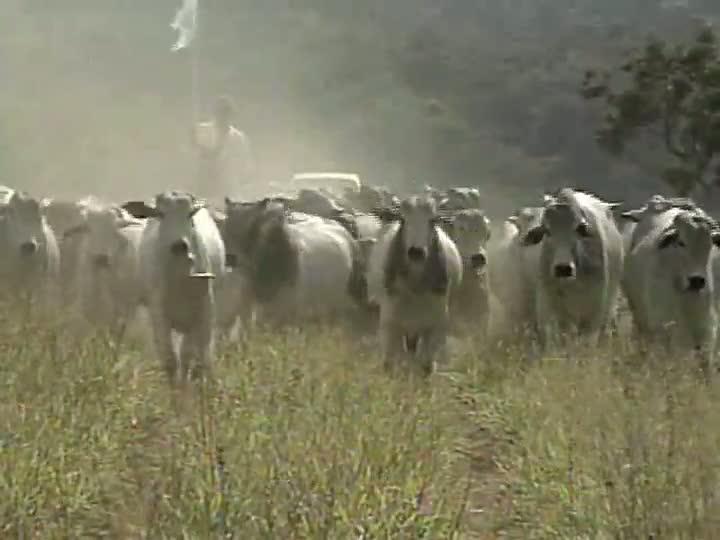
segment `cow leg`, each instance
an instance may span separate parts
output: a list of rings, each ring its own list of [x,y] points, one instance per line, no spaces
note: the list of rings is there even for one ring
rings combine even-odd
[[[444,329],[431,329],[423,331],[422,335],[421,349],[418,356],[419,366],[424,375],[430,375],[434,368],[436,362],[442,360],[443,362],[447,359],[446,355],[447,349],[447,331]]]
[[[217,313],[218,328],[222,337],[229,337],[237,322],[242,307],[241,288],[242,284],[237,276],[231,275],[224,278],[218,289],[216,309]]]
[[[195,381],[199,381],[205,375],[209,374],[210,369],[210,361],[214,348],[213,338],[207,337],[205,331],[201,330],[195,330],[185,336],[183,342],[181,351],[182,359],[186,377],[190,380]]]
[[[183,344],[183,362],[186,372],[190,379],[196,381],[209,372],[210,360],[214,352],[214,324],[213,309],[214,303],[212,299],[212,294],[210,293],[203,299],[198,316],[198,320],[196,325],[185,337]]]
[[[391,369],[403,355],[405,348],[405,333],[399,325],[387,322],[379,326],[379,339],[381,347],[381,352],[383,357],[384,367],[387,370]]]
[[[181,376],[184,382],[185,381],[191,378],[198,371],[196,367],[197,362],[196,358],[199,352],[197,337],[194,332],[190,332],[183,335],[181,341],[179,349],[181,368]]]
[[[156,353],[159,357],[170,383],[174,384],[176,381],[178,362],[177,356],[173,346],[171,329],[164,316],[156,307],[150,310],[153,329],[153,336],[155,345]]]

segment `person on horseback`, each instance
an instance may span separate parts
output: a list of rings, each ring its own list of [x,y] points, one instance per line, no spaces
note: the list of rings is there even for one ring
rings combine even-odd
[[[235,119],[235,107],[230,97],[222,96],[214,103],[212,120],[196,124],[192,139],[198,152],[199,159],[196,184],[197,195],[219,202],[226,196],[233,198],[241,198],[245,190],[252,184],[255,166],[250,144],[246,134],[232,125]]]

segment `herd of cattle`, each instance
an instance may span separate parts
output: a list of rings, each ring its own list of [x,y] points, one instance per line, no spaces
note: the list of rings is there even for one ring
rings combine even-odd
[[[91,196],[75,201],[36,198],[9,187],[0,187],[0,281],[4,292],[38,303],[71,306],[92,324],[111,325],[130,319],[143,308],[151,320],[155,349],[169,375],[199,376],[210,363],[216,337],[239,325],[244,332],[259,320],[272,325],[297,324],[314,317],[363,317],[377,325],[378,343],[386,364],[405,357],[427,372],[445,353],[448,337],[460,326],[487,340],[515,340],[522,334],[543,347],[561,337],[582,336],[596,342],[615,332],[627,306],[637,340],[645,347],[657,345],[697,357],[707,374],[716,354],[720,231],[714,219],[690,200],[653,196],[640,208],[623,210],[588,193],[564,187],[492,227],[476,188],[457,188],[441,191],[426,187],[422,192],[401,199],[387,190],[364,185],[339,197],[321,189],[303,189],[293,196],[272,196],[256,201],[225,200],[224,208],[217,208],[187,192],[165,191],[151,201],[105,202]]]

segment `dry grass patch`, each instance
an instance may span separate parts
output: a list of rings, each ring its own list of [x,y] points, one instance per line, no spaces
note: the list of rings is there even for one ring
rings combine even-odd
[[[278,335],[260,333],[244,346],[226,346],[214,368],[215,383],[171,394],[155,361],[130,344],[118,352],[101,338],[78,337],[53,325],[15,325],[3,320],[0,331],[4,354],[0,365],[0,391],[3,397],[0,419],[0,537],[80,538],[106,536],[118,538],[452,538],[460,528],[467,489],[466,461],[454,451],[460,436],[458,406],[442,376],[426,381],[384,375],[375,357],[349,346],[343,331],[325,328]]]
[[[627,354],[626,344],[601,351],[578,347],[530,366],[512,355],[487,357],[472,370],[469,379],[464,380],[465,392],[475,397],[473,407],[477,424],[486,428],[496,442],[494,449],[496,498],[500,501],[481,525],[487,537],[540,538],[686,539],[716,538],[720,527],[718,491],[720,456],[720,387],[703,385],[693,366],[681,366],[671,360],[655,361],[651,367]]]
[[[247,343],[222,346],[211,383],[171,393],[156,362],[136,342],[117,347],[100,336],[81,335],[56,322],[21,324],[0,320],[0,493],[0,537],[84,538],[374,538],[474,538],[711,539],[720,529],[717,491],[720,439],[720,381],[707,387],[690,367],[657,360],[651,367],[631,356],[626,342],[599,351],[578,347],[529,363],[518,350],[486,350],[470,340],[454,342],[454,361],[428,380],[384,373],[376,355],[354,344],[343,329],[314,326],[281,334],[258,331]]]

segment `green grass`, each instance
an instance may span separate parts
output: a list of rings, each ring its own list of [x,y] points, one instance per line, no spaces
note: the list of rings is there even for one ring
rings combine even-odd
[[[625,346],[603,351],[573,350],[529,366],[516,351],[490,351],[462,341],[448,368],[425,381],[409,376],[385,374],[375,353],[352,343],[343,329],[314,327],[281,335],[257,332],[246,345],[224,344],[214,368],[214,381],[202,387],[171,392],[155,360],[141,343],[129,337],[119,349],[98,338],[71,331],[67,324],[0,322],[0,538],[329,538],[333,539],[432,538],[714,538],[720,528],[717,497],[720,420],[717,386],[706,387],[690,369],[670,363],[646,366],[629,356]]]

